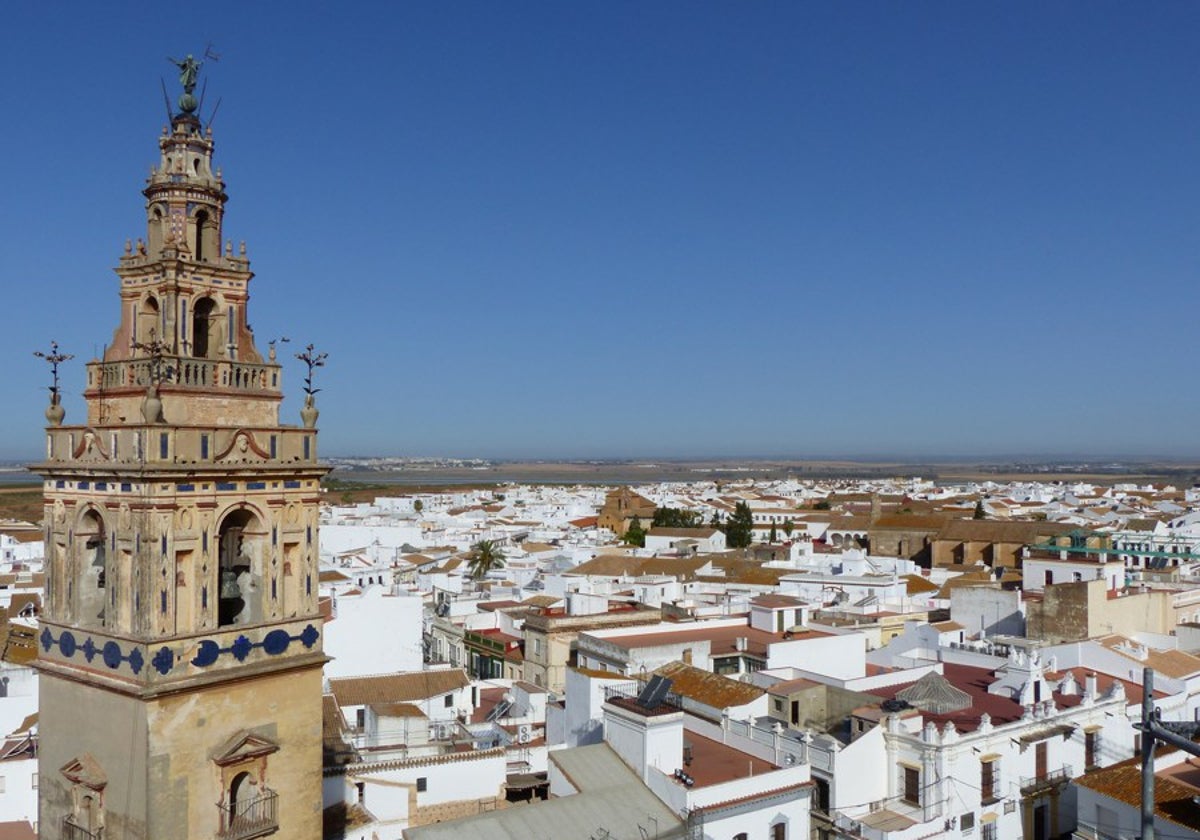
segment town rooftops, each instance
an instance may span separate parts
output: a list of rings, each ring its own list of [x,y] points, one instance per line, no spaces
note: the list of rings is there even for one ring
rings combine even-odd
[[[746,652],[764,657],[769,645],[793,641],[825,637],[831,634],[813,630],[794,631],[787,635],[761,630],[743,623],[731,624],[723,622],[686,624],[675,627],[662,626],[657,630],[649,632],[618,634],[596,634],[602,641],[626,650],[709,641],[711,655],[716,656],[738,652],[739,639],[746,639]]]
[[[0,840],[37,840],[38,835],[28,821],[22,820],[20,821],[8,821],[0,822]]]
[[[638,777],[606,743],[553,751],[548,759],[558,772],[579,793],[556,797],[532,806],[504,808],[453,821],[408,828],[404,832],[405,840],[528,840],[532,838],[554,838],[558,840],[588,840],[595,837],[598,826],[603,826],[609,836],[616,838],[638,837],[645,832],[647,824],[654,826],[661,837],[677,834],[682,822]]]
[[[1027,544],[1037,542],[1039,538],[1064,535],[1072,530],[1073,526],[1061,523],[1025,520],[997,520],[951,519],[946,521],[934,539],[948,541],[969,542]]]
[[[655,673],[672,680],[671,690],[683,697],[716,709],[724,709],[748,704],[763,696],[766,692],[762,688],[735,680],[715,673],[680,662],[674,662],[657,669]]]
[[[1195,800],[1200,794],[1200,767],[1196,766],[1194,758],[1180,765],[1155,773],[1155,814],[1165,820],[1195,830],[1200,830],[1200,807]],[[1105,768],[1091,771],[1075,779],[1073,783],[1140,810],[1141,801],[1141,759],[1132,758]]]
[[[470,682],[464,669],[452,669],[424,671],[329,679],[330,690],[341,707],[424,700],[466,687]]]
[[[671,538],[709,539],[719,532],[718,528],[706,527],[689,528],[656,526],[651,528],[646,532],[648,536]]]
[[[792,596],[780,594],[762,594],[751,599],[750,603],[755,606],[771,609],[804,607],[807,602]]]
[[[1124,636],[1114,634],[1098,638],[1099,643],[1110,650],[1136,662],[1142,667],[1148,667],[1167,677],[1180,679],[1200,673],[1200,657],[1178,650],[1158,650],[1139,644]]]
[[[945,663],[943,667],[943,676],[952,687],[968,695],[971,704],[958,710],[940,712],[933,709],[921,710],[925,720],[940,725],[951,722],[960,733],[974,731],[979,725],[982,714],[987,713],[993,725],[1001,725],[1022,719],[1024,707],[1006,695],[989,693],[988,687],[999,678],[992,670],[979,667]],[[1097,678],[1097,691],[1103,696],[1116,681],[1122,685],[1128,703],[1140,702],[1141,692],[1140,685],[1099,674]],[[884,700],[892,698],[903,699],[902,694],[918,682],[909,682],[871,688],[864,690]],[[1052,697],[1059,708],[1070,708],[1082,702],[1081,694],[1065,694],[1054,690]],[[1086,668],[1071,669],[1077,685],[1083,685]]]
[[[685,768],[687,774],[693,778],[695,787],[700,788],[723,783],[749,776],[756,776],[778,769],[776,765],[731,746],[702,736],[690,729],[684,732],[685,761],[690,749],[691,761]]]
[[[869,525],[872,530],[928,531],[936,532],[942,529],[947,520],[946,516],[895,513],[883,515]]]
[[[940,588],[922,575],[907,575],[903,578],[906,582],[906,594],[910,596],[927,593],[937,592]]]

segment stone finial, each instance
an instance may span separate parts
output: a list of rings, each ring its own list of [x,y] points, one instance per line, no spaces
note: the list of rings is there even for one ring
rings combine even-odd
[[[130,255],[132,252],[132,243],[131,239],[127,238],[124,244],[124,251],[125,255]]]
[[[145,242],[142,238],[138,238],[136,247],[138,254],[142,255],[146,255],[147,249]]]
[[[990,714],[985,712],[981,714],[978,729],[982,733],[990,732],[992,728],[992,722]]]
[[[247,252],[246,241],[242,240],[239,245],[239,256],[245,257]]]
[[[225,257],[232,257],[233,253],[233,245],[231,240],[227,240],[225,244]]]
[[[59,380],[59,365],[74,358],[73,354],[62,353],[56,341],[51,341],[49,352],[34,351],[35,356],[44,360],[50,365],[52,376],[52,383],[49,387],[50,404],[46,411],[46,418],[50,425],[55,426],[61,425],[65,412],[61,404]]]

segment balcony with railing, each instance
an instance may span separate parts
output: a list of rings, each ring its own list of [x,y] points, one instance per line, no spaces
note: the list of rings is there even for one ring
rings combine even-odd
[[[279,390],[279,365],[271,363],[259,363],[218,359],[203,359],[171,356],[164,357],[157,372],[152,371],[154,363],[149,357],[92,363],[88,365],[88,389],[100,391],[127,388],[142,388],[156,381],[168,386],[181,386],[191,388],[208,388],[240,391]]]
[[[247,840],[271,834],[278,830],[278,793],[269,789],[265,789],[261,795],[247,799],[239,799],[230,804],[221,804],[221,829],[217,836],[222,840]]]
[[[1073,778],[1073,772],[1070,765],[1065,765],[1058,769],[1030,777],[1021,777],[1020,784],[1020,790],[1023,795],[1035,795],[1039,793],[1064,784]]]
[[[63,829],[62,834],[63,840],[102,840],[103,834],[103,829],[99,827],[91,830],[77,824],[73,816],[68,815],[63,821]]]

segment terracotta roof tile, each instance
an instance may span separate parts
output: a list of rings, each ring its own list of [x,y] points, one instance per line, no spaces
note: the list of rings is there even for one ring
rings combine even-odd
[[[470,681],[463,668],[330,679],[330,692],[336,697],[339,707],[381,704],[428,699],[469,685]]]

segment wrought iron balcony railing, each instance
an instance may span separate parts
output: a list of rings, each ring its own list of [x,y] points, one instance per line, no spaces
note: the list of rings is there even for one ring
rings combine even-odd
[[[278,828],[278,793],[265,788],[262,794],[254,798],[240,799],[231,804],[223,804],[219,806],[222,813],[222,828],[218,836],[222,840],[248,840],[275,832]]]
[[[91,830],[79,825],[74,822],[74,817],[68,816],[63,819],[63,829],[62,834],[63,840],[102,840],[103,834],[103,828],[98,828]]]
[[[1073,772],[1070,765],[1065,765],[1060,768],[1041,775],[1021,778],[1020,787],[1022,794],[1029,794],[1063,784],[1073,778]]]

